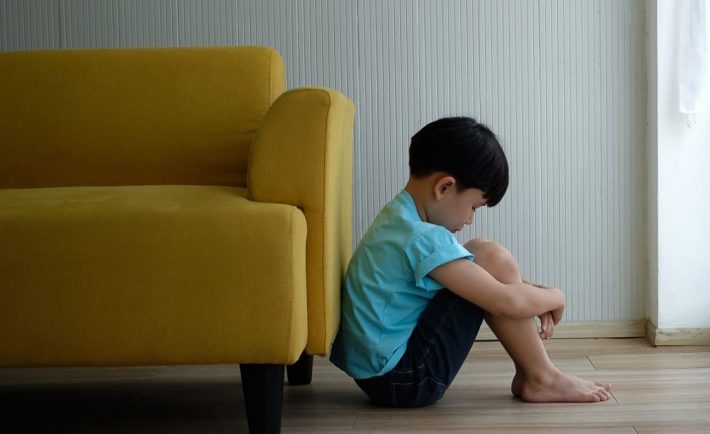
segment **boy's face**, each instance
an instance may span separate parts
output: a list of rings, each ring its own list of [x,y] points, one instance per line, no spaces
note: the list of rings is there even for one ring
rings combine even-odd
[[[471,188],[460,191],[455,185],[455,181],[451,182],[445,182],[436,186],[435,199],[427,211],[429,222],[443,226],[453,233],[460,231],[466,225],[472,224],[474,220],[475,210],[486,204],[485,194],[482,190]]]

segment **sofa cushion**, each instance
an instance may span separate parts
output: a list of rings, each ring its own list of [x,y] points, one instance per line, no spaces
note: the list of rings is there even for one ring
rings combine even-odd
[[[0,53],[0,188],[170,184],[246,186],[247,160],[252,139],[269,106],[285,88],[283,60],[275,50],[265,47],[211,47],[207,48],[179,48],[35,51]]]
[[[306,222],[302,212],[294,206],[248,201],[246,189],[236,187],[171,185],[167,186],[82,187],[0,190],[0,277],[0,366],[78,365],[128,365],[178,363],[293,363],[305,347],[307,329],[305,273]]]

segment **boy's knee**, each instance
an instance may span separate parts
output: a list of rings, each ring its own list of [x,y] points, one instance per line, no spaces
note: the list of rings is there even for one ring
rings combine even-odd
[[[464,247],[469,251],[475,254],[475,251],[479,249],[483,244],[487,243],[491,242],[490,241],[484,238],[476,238],[471,240],[470,240],[464,244]]]
[[[494,263],[503,263],[513,259],[512,254],[503,246],[493,241],[482,238],[477,238],[467,242],[464,247],[472,253],[476,257],[476,261],[482,261]]]
[[[517,262],[508,249],[501,245],[492,241],[481,239],[474,239],[465,244],[465,247],[474,254],[476,263],[483,267],[488,272],[499,280],[508,283],[508,281],[517,281],[519,278],[519,268]]]

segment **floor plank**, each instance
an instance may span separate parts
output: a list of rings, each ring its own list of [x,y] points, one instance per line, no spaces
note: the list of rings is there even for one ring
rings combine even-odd
[[[710,347],[652,347],[643,339],[555,339],[545,344],[554,362],[562,369],[585,378],[608,381],[613,384],[613,400],[594,404],[529,404],[513,398],[510,393],[510,382],[515,369],[498,342],[478,342],[445,397],[434,406],[417,409],[385,409],[371,406],[353,381],[323,358],[316,358],[312,385],[284,388],[283,433],[407,433],[411,432],[522,433],[694,433],[707,432],[710,424]],[[235,365],[162,367],[0,369],[0,432],[55,433],[154,433],[167,432],[202,433],[247,432],[239,370]]]

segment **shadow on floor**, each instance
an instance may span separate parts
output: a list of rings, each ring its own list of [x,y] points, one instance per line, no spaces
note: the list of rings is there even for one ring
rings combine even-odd
[[[234,433],[247,432],[241,383],[232,381],[192,381],[140,379],[118,381],[96,380],[77,383],[58,382],[35,384],[24,384],[0,385],[0,432],[7,433],[132,432],[196,432],[227,432]]]

